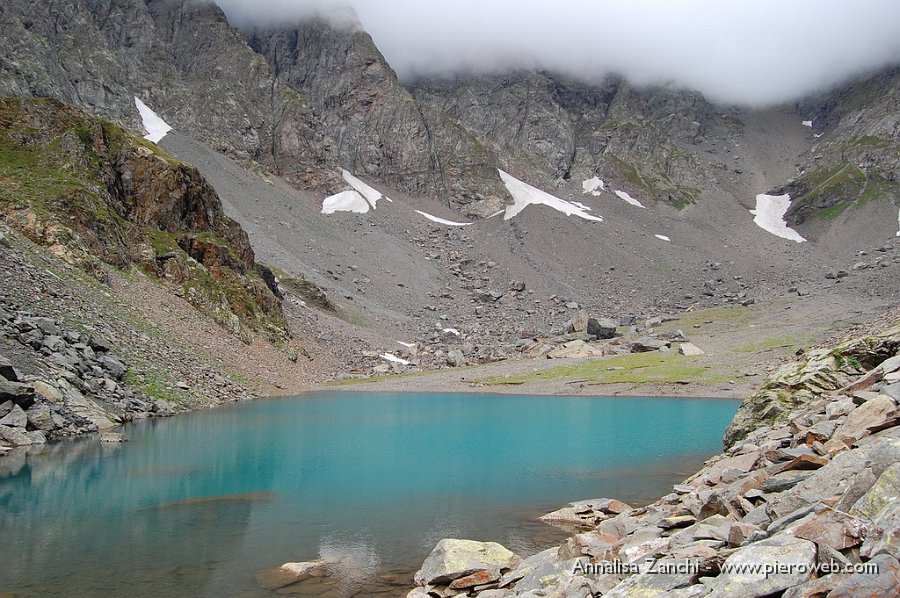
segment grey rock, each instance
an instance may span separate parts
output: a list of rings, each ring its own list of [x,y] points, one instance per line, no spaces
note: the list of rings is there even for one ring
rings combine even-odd
[[[110,355],[103,355],[97,358],[97,361],[101,366],[105,370],[110,374],[110,376],[116,380],[121,380],[127,370],[127,368],[123,362],[117,358]]]
[[[16,382],[12,382],[5,379],[0,379],[0,403],[11,401],[26,409],[34,403],[35,397],[34,388],[27,384]]]
[[[11,401],[7,401],[3,403],[0,403],[0,418],[4,417],[11,412],[16,405]]]
[[[857,598],[863,596],[867,598],[896,598],[897,590],[900,586],[900,564],[897,559],[887,554],[880,554],[869,561],[877,570],[877,574],[867,573],[855,573],[844,580],[839,584],[828,594],[828,598]]]
[[[712,591],[709,596],[720,598],[738,596],[745,598],[758,598],[771,595],[806,582],[812,575],[816,557],[816,547],[814,543],[784,534],[780,534],[740,549],[727,558],[722,566],[723,572],[712,583]],[[759,567],[759,565],[782,568],[772,573],[740,571],[741,568]]]
[[[504,547],[496,543],[453,539],[443,539],[438,543],[415,576],[415,580],[418,585],[426,585],[445,584],[478,571],[495,569],[502,573],[512,569],[520,562],[520,558]]]
[[[10,412],[0,420],[0,425],[16,428],[26,428],[28,421],[27,413],[18,405],[14,405]]]
[[[900,500],[895,496],[893,501],[886,505],[872,522],[870,529],[860,550],[860,554],[866,559],[870,559],[880,554],[889,554],[900,561]]]
[[[59,427],[56,420],[54,419],[53,414],[49,405],[37,403],[27,410],[27,417],[29,425],[33,428],[45,432],[49,432]]]
[[[6,359],[3,355],[0,355],[0,377],[12,382],[20,382],[20,377],[17,371],[10,361]]]
[[[883,471],[872,486],[853,506],[850,510],[851,514],[871,520],[878,518],[882,510],[900,497],[900,461]]]
[[[461,367],[465,365],[465,357],[460,349],[451,349],[447,354],[447,363],[452,367]]]
[[[614,337],[616,332],[617,326],[612,320],[603,318],[601,319],[589,318],[587,322],[587,334],[592,335],[599,339],[609,339]]]

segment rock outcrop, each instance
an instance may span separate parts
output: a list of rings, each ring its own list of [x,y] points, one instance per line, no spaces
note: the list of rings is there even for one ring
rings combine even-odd
[[[0,213],[13,226],[63,260],[86,269],[103,281],[105,267],[127,268],[134,265],[153,276],[179,286],[185,297],[234,333],[248,339],[255,330],[270,336],[284,335],[284,318],[280,303],[258,273],[249,239],[239,225],[224,215],[219,197],[195,168],[175,160],[147,141],[54,100],[31,100],[0,98],[0,144],[5,159],[0,169],[5,184],[0,189]]]

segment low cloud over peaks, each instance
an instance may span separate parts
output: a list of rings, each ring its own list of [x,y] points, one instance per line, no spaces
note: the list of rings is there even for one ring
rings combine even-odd
[[[466,71],[489,72],[519,67],[548,69],[595,81],[615,72],[638,84],[669,84],[699,90],[712,100],[727,103],[762,105],[787,101],[831,87],[860,72],[900,63],[900,2],[889,0],[767,0],[567,0],[523,2],[515,0],[464,0],[424,2],[419,0],[216,0],[235,25],[266,24],[314,15],[336,14],[346,20],[348,3],[401,78],[451,75]]]

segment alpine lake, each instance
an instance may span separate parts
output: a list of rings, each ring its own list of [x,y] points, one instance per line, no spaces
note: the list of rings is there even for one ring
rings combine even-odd
[[[495,541],[524,556],[559,543],[571,533],[539,522],[538,516],[576,500],[610,496],[638,506],[667,493],[720,449],[722,433],[738,407],[738,401],[717,399],[535,396],[461,394],[379,394],[332,392],[240,403],[208,411],[125,426],[126,444],[102,444],[96,437],[60,442],[0,459],[0,591],[19,596],[405,596],[412,585],[412,575],[440,539],[447,537]],[[333,563],[333,576],[305,581],[274,592],[260,588],[254,573],[289,562],[319,559]]]

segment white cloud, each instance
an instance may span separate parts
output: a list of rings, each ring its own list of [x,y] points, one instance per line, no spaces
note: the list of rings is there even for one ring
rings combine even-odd
[[[611,73],[621,73],[636,84],[666,84],[697,89],[715,101],[758,105],[785,101],[832,86],[854,74],[900,62],[900,3],[895,0],[860,0],[849,5],[845,0],[600,0],[565,0],[522,2],[514,0],[456,0],[452,2],[423,2],[419,0],[349,0],[359,19],[400,76],[407,79],[422,75],[448,75],[467,70],[487,72],[518,67],[540,67],[596,81]],[[216,0],[235,24],[280,21],[337,10],[341,21],[351,18],[347,0]]]

